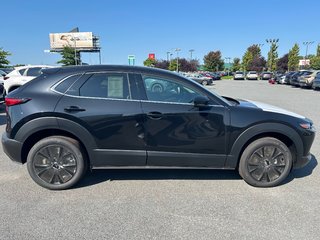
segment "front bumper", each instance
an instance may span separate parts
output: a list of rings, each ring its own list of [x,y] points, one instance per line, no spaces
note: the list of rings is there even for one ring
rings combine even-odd
[[[311,160],[312,159],[312,155],[310,153],[306,156],[304,156],[298,159],[297,160],[293,165],[293,168],[296,169],[302,168],[306,166]]]
[[[2,146],[4,151],[10,159],[14,161],[22,164],[21,154],[22,148],[22,143],[12,139],[8,138],[7,134],[3,132],[2,137]]]

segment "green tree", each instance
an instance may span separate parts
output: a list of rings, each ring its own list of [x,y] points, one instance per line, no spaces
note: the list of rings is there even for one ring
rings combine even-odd
[[[263,62],[264,59],[261,59],[261,50],[259,46],[260,45],[254,44],[250,46],[249,46],[246,51],[242,58],[242,62],[243,70],[248,71],[252,70],[257,71],[257,69],[259,69],[262,67],[259,65],[263,64],[264,60]],[[258,62],[259,66],[255,66]]]
[[[153,67],[156,65],[156,61],[153,57],[153,60],[152,58],[148,58],[143,62],[144,66]]]
[[[56,63],[61,64],[65,66],[72,65],[76,65],[75,58],[75,52],[74,48],[68,47],[70,46],[65,46],[60,54],[61,54],[62,57],[63,58]],[[79,59],[77,62],[79,63],[80,58],[80,55],[78,51],[76,51],[76,58]]]
[[[224,61],[221,58],[221,52],[219,51],[211,51],[206,55],[204,57],[204,66],[205,70],[210,71],[219,71],[223,70],[224,65]]]
[[[275,71],[277,68],[278,55],[277,51],[278,47],[277,43],[271,43],[270,51],[268,53],[268,58],[267,62],[268,70],[271,71]]]
[[[248,71],[250,70],[249,67],[253,60],[253,56],[252,52],[247,49],[247,50],[242,58],[242,64],[243,70]]]
[[[298,44],[296,44],[290,49],[288,57],[288,70],[290,71],[294,71],[298,70],[299,66],[299,58],[300,60],[299,53],[300,49]]]
[[[310,59],[310,67],[315,70],[320,70],[320,56],[315,56],[311,58]]]
[[[241,68],[240,58],[234,58],[233,60],[233,64],[231,70],[232,68],[232,72],[235,72],[240,70]]]
[[[6,58],[11,55],[11,53],[3,50],[3,48],[0,48],[0,67],[2,67],[2,68],[7,66],[10,63],[8,59]]]

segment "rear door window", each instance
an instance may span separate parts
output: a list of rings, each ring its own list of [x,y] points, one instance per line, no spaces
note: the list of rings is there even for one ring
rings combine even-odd
[[[79,95],[86,97],[104,98],[127,99],[132,99],[130,94],[128,81],[127,74],[119,73],[96,73],[91,76],[79,89]]]

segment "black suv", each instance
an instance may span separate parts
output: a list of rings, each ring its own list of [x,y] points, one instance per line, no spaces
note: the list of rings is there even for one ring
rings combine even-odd
[[[172,72],[151,68],[123,66],[102,66],[102,65],[58,68],[43,70],[43,74],[12,92],[5,99],[7,115],[7,126],[2,138],[3,149],[12,160],[22,163],[27,163],[29,173],[35,182],[44,187],[51,189],[66,189],[77,183],[85,173],[87,168],[93,169],[102,168],[199,168],[238,169],[245,181],[254,186],[265,187],[275,186],[284,180],[292,169],[302,167],[310,160],[310,150],[315,134],[312,122],[304,117],[288,111],[265,104],[222,97],[208,90],[197,83]]]

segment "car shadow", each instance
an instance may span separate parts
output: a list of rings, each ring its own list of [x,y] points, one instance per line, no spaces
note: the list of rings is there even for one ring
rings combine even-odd
[[[109,169],[107,170],[93,170],[86,175],[83,180],[78,183],[74,188],[81,188],[101,183],[107,181],[135,180],[241,180],[240,176],[236,170],[224,170],[202,169]]]
[[[310,162],[304,167],[300,169],[293,169],[292,171],[283,183],[279,185],[281,185],[286,184],[290,182],[296,178],[303,178],[308,176],[312,174],[313,170],[317,167],[318,163],[318,162],[315,156],[312,153],[312,156]]]
[[[100,170],[92,170],[92,172],[88,172],[82,181],[81,181],[73,188],[82,188],[95,185],[103,182],[110,181],[135,180],[242,180],[237,170],[223,170],[201,169],[112,169],[104,170]],[[311,175],[313,171],[318,164],[316,157],[313,154],[310,163],[302,169],[294,169],[289,175],[285,181],[280,184],[281,185],[287,184],[296,178],[302,178]]]

